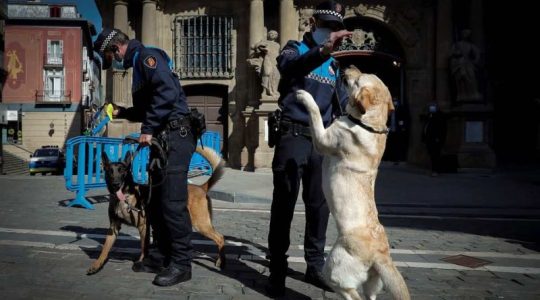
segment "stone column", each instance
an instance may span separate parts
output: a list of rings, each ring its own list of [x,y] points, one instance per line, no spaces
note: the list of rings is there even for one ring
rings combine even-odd
[[[128,32],[128,2],[124,0],[117,0],[113,2],[114,8],[114,27],[126,33]]]
[[[485,52],[484,35],[484,19],[483,0],[471,0],[470,15],[470,28],[472,31],[472,39],[477,46],[479,47],[482,54]]]
[[[146,45],[155,45],[156,41],[155,36],[156,38],[156,4],[157,4],[155,0],[142,0],[142,27],[141,25],[142,32],[142,38],[141,42]]]
[[[437,1],[436,21],[437,19],[436,28],[436,40],[435,53],[436,57],[435,68],[435,72],[436,76],[435,81],[435,92],[434,90],[435,99],[443,109],[450,106],[450,95],[448,69],[448,61],[452,44],[452,1]]]
[[[123,106],[130,106],[132,102],[128,99],[127,88],[127,79],[124,71],[113,70],[113,102]],[[128,2],[126,1],[118,0],[113,3],[114,5],[114,28],[116,28],[127,34],[128,30]]]
[[[265,38],[264,19],[264,7],[263,0],[251,0],[250,5],[250,11],[249,38],[249,47],[248,51],[250,58],[253,53],[252,47]],[[248,88],[248,106],[254,107],[258,106],[259,102],[260,90],[260,85],[257,80],[257,75],[253,69],[249,68],[249,65],[247,65],[249,69],[246,74],[248,80],[247,84]]]
[[[253,112],[255,107],[258,107],[260,102],[259,99],[260,93],[256,74],[252,69],[248,73],[248,85],[249,89],[248,96],[248,105],[242,113],[245,118],[245,127],[244,131],[245,135],[244,139],[246,148],[242,149],[242,160],[248,160],[245,164],[244,170],[249,171],[254,171],[255,167],[255,163],[254,159],[256,150],[258,146],[258,140],[257,115]],[[257,43],[265,39],[264,20],[264,5],[263,0],[251,0],[250,5],[249,44],[250,49],[248,51],[251,55],[252,51],[252,47]]]
[[[280,0],[280,30],[279,34],[280,38],[280,44],[282,48],[289,40],[297,40],[298,32],[298,19],[296,16],[296,11],[294,7],[294,0]]]
[[[112,98],[111,100],[118,105],[130,107],[132,104],[128,91],[128,83],[129,77],[127,72],[112,69]],[[129,29],[128,18],[128,1],[124,0],[116,0],[113,2],[114,10],[114,17],[113,24],[114,28],[118,29],[127,34]],[[112,137],[119,137],[129,133],[125,128],[128,122],[120,119],[115,119],[107,125],[107,136]]]
[[[251,0],[250,5],[250,12],[249,43],[249,47],[253,46],[256,43],[260,41],[264,38],[264,7],[263,0]]]

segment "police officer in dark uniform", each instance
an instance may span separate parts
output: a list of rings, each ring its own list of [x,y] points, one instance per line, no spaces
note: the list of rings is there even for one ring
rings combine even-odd
[[[265,289],[269,295],[275,297],[284,295],[287,266],[287,251],[290,245],[290,228],[301,181],[303,188],[302,197],[305,205],[306,219],[304,243],[305,258],[307,265],[305,281],[326,290],[331,290],[322,279],[321,272],[324,262],[324,250],[329,211],[322,189],[321,176],[322,156],[314,150],[309,129],[309,115],[304,106],[296,99],[295,91],[302,88],[312,94],[319,107],[325,126],[328,126],[344,107],[348,101],[348,96],[339,79],[339,72],[336,63],[330,54],[344,37],[352,35],[344,29],[343,18],[344,9],[340,4],[333,1],[325,1],[318,5],[310,21],[312,30],[305,34],[302,41],[289,41],[277,59],[281,76],[279,105],[282,110],[280,128],[281,136],[276,143],[274,157],[272,164],[274,188],[268,241],[269,245],[270,271],[269,282]]]
[[[161,49],[146,47],[137,40],[130,40],[124,33],[117,29],[104,29],[99,35],[94,44],[94,48],[101,56],[103,69],[107,69],[113,64],[116,69],[124,69],[133,68],[132,94],[134,107],[127,108],[116,106],[113,114],[119,118],[125,118],[131,121],[142,122],[139,143],[143,145],[150,145],[153,137],[159,137],[168,144],[167,161],[163,182],[153,188],[148,209],[148,217],[153,230],[155,245],[143,262],[134,264],[133,270],[137,272],[147,272],[158,273],[152,283],[161,286],[169,286],[191,279],[192,244],[190,238],[192,227],[187,205],[187,174],[190,161],[196,145],[195,139],[191,131],[188,105],[178,77],[172,70],[172,62],[166,53]]]

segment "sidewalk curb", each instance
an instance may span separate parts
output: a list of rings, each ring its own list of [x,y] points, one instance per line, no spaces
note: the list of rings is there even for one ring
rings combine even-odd
[[[246,203],[251,204],[249,203],[264,204],[271,204],[271,199],[250,195],[239,193],[214,190],[207,192],[211,198],[228,202],[235,203]]]

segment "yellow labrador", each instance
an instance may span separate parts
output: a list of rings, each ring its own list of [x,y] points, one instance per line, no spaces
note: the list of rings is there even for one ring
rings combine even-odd
[[[344,83],[350,96],[346,109],[349,115],[340,117],[329,128],[325,129],[316,103],[311,95],[303,90],[296,91],[298,100],[305,105],[310,115],[311,130],[314,146],[324,157],[322,173],[324,194],[337,225],[338,237],[326,261],[323,271],[326,281],[336,292],[346,299],[362,299],[357,290],[361,285],[365,296],[369,299],[376,299],[376,295],[380,292],[384,285],[394,299],[410,299],[408,289],[402,277],[390,257],[388,240],[383,227],[379,221],[374,196],[374,187],[379,165],[385,148],[387,133],[386,123],[389,114],[394,108],[389,90],[379,78],[372,74],[364,74],[356,68],[352,66],[344,72]]]

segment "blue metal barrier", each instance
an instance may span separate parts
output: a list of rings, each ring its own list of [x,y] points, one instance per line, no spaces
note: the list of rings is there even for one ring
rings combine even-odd
[[[76,192],[76,197],[67,205],[71,207],[77,205],[89,209],[94,209],[93,205],[85,198],[86,192],[91,189],[106,187],[104,176],[101,165],[101,156],[104,151],[111,162],[119,161],[124,159],[128,151],[134,153],[138,147],[138,143],[125,143],[123,138],[96,137],[86,136],[78,136],[68,140],[66,144],[66,165],[64,171],[64,175],[66,187],[69,191]],[[134,181],[139,184],[148,184],[148,174],[147,170],[149,154],[149,147],[142,147],[132,161],[132,173]],[[190,163],[189,171],[198,175],[211,175],[212,169],[208,162],[198,153],[194,153]],[[205,147],[210,147],[218,153],[220,152],[220,137],[219,133],[213,132],[206,132],[202,137],[202,145]]]
[[[133,152],[137,149],[137,144],[124,144],[122,138],[93,137],[87,136],[80,136],[69,139],[66,145],[66,165],[64,171],[64,176],[66,184],[66,188],[70,191],[76,192],[76,197],[67,206],[73,206],[78,205],[90,209],[94,208],[90,202],[85,198],[86,192],[91,189],[106,187],[101,165],[101,155],[104,151],[112,162],[123,160],[128,151]],[[148,159],[148,146],[140,150],[138,155],[134,157],[133,164],[140,169],[145,170]],[[147,173],[135,172],[132,176],[140,182],[147,182]]]
[[[189,172],[196,172],[200,175],[211,175],[212,169],[208,161],[198,153],[194,153],[190,162]],[[221,138],[219,132],[206,131],[196,145],[201,146],[201,139],[202,141],[202,146],[211,148],[218,153],[221,151],[220,146],[220,140]]]

